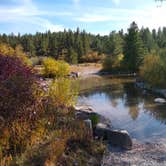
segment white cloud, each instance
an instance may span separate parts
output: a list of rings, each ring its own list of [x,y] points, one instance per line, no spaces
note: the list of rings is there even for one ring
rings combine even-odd
[[[96,22],[100,22],[113,21],[127,21],[128,19],[124,17],[125,18],[123,18],[119,16],[111,16],[105,15],[93,14],[89,15],[91,14],[86,14],[81,17],[76,17],[75,20],[82,22],[90,22],[88,23],[92,22],[92,23]]]
[[[130,9],[122,9],[116,8],[118,9],[112,8],[102,8],[88,9],[92,11],[89,11],[83,12],[78,16],[74,18],[73,19],[80,22],[94,23],[107,22],[107,23],[110,21],[114,22],[116,24],[122,25],[122,28],[127,28],[132,21],[136,21],[141,28],[141,26],[148,27],[151,29],[160,27],[165,26],[166,26],[165,21],[166,7],[164,4],[162,7],[158,8],[155,6],[150,6],[143,9],[138,10]],[[87,13],[92,13],[90,14],[85,14]]]
[[[166,4],[164,4],[159,8],[157,8],[155,3],[153,4],[148,4],[148,7],[140,7],[136,9],[130,9],[102,7],[97,7],[97,5],[87,8],[81,5],[80,0],[71,0],[72,6],[71,4],[64,9],[56,7],[56,10],[49,10],[49,8],[46,10],[42,10],[34,4],[32,0],[5,0],[12,3],[8,6],[0,6],[0,23],[6,25],[10,24],[13,27],[7,27],[7,29],[11,29],[11,31],[17,30],[18,31],[30,32],[32,33],[31,29],[36,31],[45,31],[50,29],[52,31],[60,31],[67,27],[65,27],[62,25],[58,25],[54,23],[55,17],[67,23],[70,27],[74,26],[78,26],[85,29],[95,33],[105,34],[112,29],[127,29],[129,25],[132,21],[136,21],[140,27],[142,26],[151,28],[157,28],[160,26],[166,26],[165,22],[166,8]],[[123,1],[117,0],[112,0],[117,5]],[[52,19],[55,15],[54,20]]]
[[[115,5],[119,5],[120,4],[120,0],[112,0],[112,1]]]
[[[18,4],[8,7],[10,6],[1,6],[0,9],[0,23],[7,23],[24,24],[26,27],[26,24],[34,25],[38,26],[38,31],[44,31],[48,30],[55,31],[60,31],[64,29],[65,28],[61,25],[56,25],[47,19],[42,18],[42,16],[56,16],[67,15],[71,15],[71,13],[65,12],[61,12],[45,11],[41,11],[33,4],[32,0],[11,0],[16,3]]]

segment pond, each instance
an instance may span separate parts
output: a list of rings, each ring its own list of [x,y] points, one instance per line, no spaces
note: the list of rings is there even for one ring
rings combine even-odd
[[[153,102],[156,96],[146,93],[140,89],[135,86],[135,79],[131,78],[126,79],[118,78],[112,78],[108,76],[103,77],[97,76],[87,78],[80,80],[80,94],[78,100],[78,105],[86,105],[90,106],[98,113],[104,116],[110,120],[114,129],[124,129],[128,131],[132,137],[140,141],[144,141],[155,140],[159,138],[166,138],[166,104],[160,104]]]

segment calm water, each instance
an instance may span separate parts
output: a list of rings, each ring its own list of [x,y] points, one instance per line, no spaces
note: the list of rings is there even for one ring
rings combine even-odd
[[[80,85],[81,90],[80,95],[78,100],[78,104],[83,104],[88,105],[93,107],[95,111],[104,116],[110,119],[114,128],[125,129],[129,132],[132,137],[137,139],[141,141],[147,141],[159,138],[166,138],[166,104],[158,104],[154,102],[155,96],[148,94],[145,95],[142,90],[136,88],[134,84],[134,80],[130,79],[112,79],[108,77],[94,77],[81,80]]]

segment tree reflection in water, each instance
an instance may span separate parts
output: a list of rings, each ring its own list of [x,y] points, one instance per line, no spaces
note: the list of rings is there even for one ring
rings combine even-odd
[[[129,79],[111,79],[107,77],[101,78],[94,78],[90,79],[90,85],[88,79],[81,82],[83,86],[80,94],[79,101],[83,101],[91,105],[98,111],[105,116],[112,118],[111,120],[116,124],[114,125],[122,126],[127,129],[128,129],[136,135],[136,137],[140,137],[141,134],[146,137],[150,137],[151,135],[155,135],[155,132],[162,135],[162,134],[166,136],[166,132],[165,128],[166,122],[166,104],[158,104],[154,103],[155,96],[148,94],[144,94],[141,90],[136,87],[133,80]],[[86,87],[85,90],[83,87]]]

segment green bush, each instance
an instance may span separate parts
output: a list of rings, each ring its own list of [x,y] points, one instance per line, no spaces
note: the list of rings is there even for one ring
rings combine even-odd
[[[84,62],[87,62],[92,63],[92,62],[96,63],[103,60],[104,56],[104,54],[101,54],[97,52],[89,52],[89,53],[83,56],[82,56],[81,60]]]
[[[103,70],[106,71],[112,71],[119,70],[121,67],[121,63],[123,59],[124,55],[122,54],[120,54],[116,56],[107,56],[104,60],[103,65],[102,63],[103,67]]]
[[[162,57],[161,57],[158,55],[149,55],[145,57],[143,64],[140,68],[140,74],[142,78],[150,84],[154,86],[162,87],[166,87],[166,82],[165,84],[166,78],[166,58]]]
[[[70,71],[70,66],[68,65],[69,64],[63,61],[57,61],[54,59],[50,57],[46,58],[43,61],[44,71],[44,75],[48,77],[54,77],[52,78],[59,77],[63,77],[68,75]]]
[[[95,114],[91,116],[90,119],[92,121],[92,125],[94,129],[99,121],[99,116],[96,114]]]

